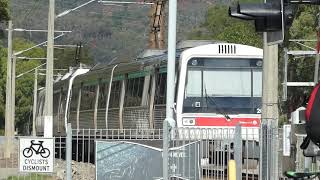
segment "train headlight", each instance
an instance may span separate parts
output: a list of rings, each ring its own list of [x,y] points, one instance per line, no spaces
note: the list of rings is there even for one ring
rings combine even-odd
[[[186,126],[194,126],[195,124],[195,118],[183,118],[183,125]]]
[[[262,61],[257,61],[256,64],[256,66],[261,67],[262,67],[263,63],[262,65]]]
[[[198,60],[194,59],[193,59],[191,63],[193,66],[197,66],[198,64]]]

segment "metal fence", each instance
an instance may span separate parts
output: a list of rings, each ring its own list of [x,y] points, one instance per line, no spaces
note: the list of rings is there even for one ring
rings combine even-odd
[[[69,141],[71,165],[71,175],[73,179],[94,179],[97,177],[105,177],[102,179],[131,179],[135,173],[138,173],[137,177],[147,174],[154,179],[161,177],[162,169],[162,130],[158,129],[147,130],[127,129],[101,129],[97,130],[93,129],[73,129]],[[171,139],[169,147],[169,161],[168,168],[171,179],[186,179],[219,180],[228,179],[228,164],[229,160],[233,159],[237,161],[237,165],[238,179],[254,180],[259,178],[260,142],[259,130],[255,130],[244,128],[239,130],[232,128],[208,129],[200,129],[184,128],[184,129],[171,129]],[[10,158],[6,158],[4,150],[6,139],[0,136],[0,179],[66,179],[67,159],[67,137],[55,137],[55,153],[54,172],[49,174],[27,174],[19,173],[18,151],[19,137],[13,137],[8,139],[13,145]],[[278,135],[278,131],[272,131],[273,135],[267,138],[282,138]],[[119,168],[125,168],[121,173],[112,170]],[[108,163],[113,161],[116,158],[116,162],[105,168]],[[120,161],[124,159],[127,162],[126,166]],[[155,175],[150,175],[147,171],[155,172]],[[279,168],[279,178],[283,174]],[[274,154],[279,156],[279,151]],[[99,169],[102,164],[105,167]],[[122,163],[121,167],[117,165]]]

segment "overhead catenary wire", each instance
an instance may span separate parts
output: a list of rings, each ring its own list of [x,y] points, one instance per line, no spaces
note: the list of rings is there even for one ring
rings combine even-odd
[[[81,5],[71,9],[66,10],[56,16],[56,18],[59,18],[68,14],[71,12],[83,7],[93,2],[98,1],[96,0],[91,0],[87,2],[82,4]]]
[[[42,66],[46,65],[46,63],[44,63],[34,68],[27,71],[16,76],[16,80],[17,79],[22,76],[31,72],[38,68],[40,68]]]
[[[149,2],[145,2],[129,1],[104,1],[100,0],[97,2],[105,4],[131,4],[146,5],[152,5],[155,3]]]
[[[42,46],[42,45],[47,43],[47,41],[40,43],[29,48],[15,53],[14,55],[16,56],[21,54],[25,52],[40,46]],[[63,33],[55,37],[53,38],[56,39],[57,39],[63,36],[65,34]]]

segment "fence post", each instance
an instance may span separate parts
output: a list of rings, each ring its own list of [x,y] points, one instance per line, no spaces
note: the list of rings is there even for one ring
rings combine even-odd
[[[68,123],[67,130],[66,129],[67,134],[66,143],[66,179],[68,180],[72,180],[72,132],[71,123]]]
[[[163,123],[163,155],[162,153],[163,163],[163,180],[169,180],[169,168],[168,170],[169,162],[169,136],[170,132],[169,128],[169,124],[167,120],[167,118]]]
[[[241,128],[240,124],[237,124],[236,128],[235,126],[234,141],[234,157],[236,164],[236,178],[237,180],[241,180],[242,172],[242,141]]]
[[[272,162],[271,167],[273,167],[272,172],[273,179],[278,180],[279,178],[279,150],[278,152],[279,146],[279,140],[278,129],[277,125],[276,127],[273,126],[271,130],[271,135],[272,141],[271,139],[272,147],[270,155],[271,153]]]

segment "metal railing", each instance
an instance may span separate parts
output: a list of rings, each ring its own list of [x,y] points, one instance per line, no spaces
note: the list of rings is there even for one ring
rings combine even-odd
[[[108,174],[111,178],[110,171],[100,172],[99,163],[109,158],[118,158],[132,152],[138,152],[137,149],[142,149],[146,156],[143,158],[148,159],[148,155],[150,148],[155,155],[149,159],[156,158],[152,162],[154,166],[159,168],[158,171],[162,173],[162,161],[157,161],[156,157],[162,158],[162,129],[145,129],[147,130],[129,129],[72,129],[72,133],[67,137],[54,137],[55,149],[54,172],[49,174],[25,174],[19,172],[18,163],[19,152],[18,147],[20,137],[12,137],[8,140],[13,142],[14,146],[10,158],[5,158],[4,150],[6,139],[0,136],[0,179],[21,179],[49,179],[53,178],[60,179],[66,179],[67,169],[67,164],[71,164],[71,174],[73,179],[94,179],[103,173]],[[213,179],[220,180],[228,179],[228,164],[229,160],[237,160],[237,172],[241,179],[252,180],[259,179],[260,143],[259,131],[253,131],[252,129],[242,128],[238,131],[233,128],[207,129],[176,128],[171,130],[169,149],[169,161],[168,168],[171,179],[209,180]],[[150,170],[148,163],[143,163],[141,156],[137,156],[136,161],[142,169]],[[278,136],[278,130],[274,130],[273,135],[268,136],[269,139],[278,138],[280,143],[281,136]],[[101,144],[109,148],[97,151],[97,144]],[[71,147],[70,152],[70,158],[71,162],[67,162],[67,147]],[[97,154],[102,152],[109,155],[107,157]],[[161,177],[161,174],[154,174],[153,178]],[[279,155],[280,149],[273,155]],[[111,167],[102,168],[108,170],[113,169]],[[115,148],[117,146],[118,148],[124,146],[122,150]],[[279,172],[280,178],[283,172]],[[127,171],[123,171],[123,176]],[[68,146],[68,137],[70,143]],[[132,165],[129,167],[137,167]]]

